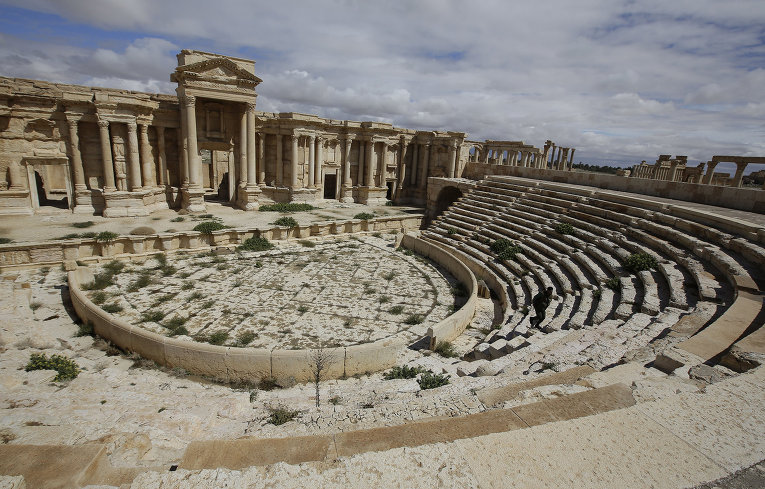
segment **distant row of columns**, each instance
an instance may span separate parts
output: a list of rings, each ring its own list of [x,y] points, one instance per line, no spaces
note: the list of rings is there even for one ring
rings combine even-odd
[[[123,122],[111,121],[99,116],[97,123],[98,127],[102,160],[103,189],[106,193],[118,190],[115,178],[116,171],[114,166],[113,149],[113,138],[110,134],[110,123],[126,123],[128,136],[125,147],[127,155],[126,162],[128,175],[130,179],[130,191],[137,191],[167,184],[167,168],[165,148],[164,127],[160,126],[153,126],[157,135],[157,150],[159,171],[155,175],[155,164],[148,135],[149,123],[138,123],[134,121]],[[67,117],[67,121],[71,154],[73,181],[75,190],[87,190],[79,136],[79,119]],[[128,190],[121,187],[119,190]]]

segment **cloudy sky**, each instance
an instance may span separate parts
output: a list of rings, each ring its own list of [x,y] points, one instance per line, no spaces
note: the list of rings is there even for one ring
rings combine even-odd
[[[258,88],[258,109],[277,112],[296,111],[341,119],[386,121],[405,128],[466,131],[472,140],[505,139],[541,146],[546,139],[577,148],[575,161],[629,165],[643,160],[654,161],[659,154],[687,155],[694,162],[725,154],[765,156],[765,1],[647,0],[538,0],[534,1],[430,0],[283,0],[279,1],[233,0],[0,0],[0,75],[168,93],[175,93],[168,77],[176,65],[175,54],[184,47],[256,59],[256,72],[264,81]]]

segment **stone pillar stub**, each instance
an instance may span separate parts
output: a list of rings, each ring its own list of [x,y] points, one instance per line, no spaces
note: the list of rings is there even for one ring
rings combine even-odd
[[[116,190],[110,139],[109,130],[109,123],[107,120],[99,119],[98,121],[101,149],[104,192],[110,192]]]
[[[247,188],[254,188],[257,184],[256,152],[255,129],[255,103],[246,103],[246,150],[247,174]]]
[[[140,191],[142,187],[138,142],[137,129],[137,124],[131,121],[127,124],[128,134],[128,148],[127,155],[128,175],[130,180],[129,187],[131,191]]]
[[[148,189],[156,187],[156,181],[154,177],[154,163],[148,136],[148,124],[140,124],[140,156],[141,164],[142,184],[143,188]]]
[[[308,154],[306,160],[306,165],[308,168],[308,179],[304,187],[315,187],[315,136],[312,135],[307,137],[308,143]]]
[[[75,190],[86,190],[87,188],[85,183],[84,170],[79,143],[78,126],[78,120],[67,120],[68,124],[72,156],[72,168]]]

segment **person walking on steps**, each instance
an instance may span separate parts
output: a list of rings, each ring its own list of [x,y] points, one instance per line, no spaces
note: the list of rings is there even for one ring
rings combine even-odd
[[[547,287],[547,290],[541,291],[533,297],[532,302],[536,315],[536,316],[530,319],[530,325],[538,327],[545,318],[546,316],[546,309],[550,304],[553,293],[553,287]]]

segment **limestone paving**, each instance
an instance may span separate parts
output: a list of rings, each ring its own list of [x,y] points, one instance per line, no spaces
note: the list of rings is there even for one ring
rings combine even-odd
[[[376,341],[402,332],[410,342],[422,336],[427,328],[449,315],[461,299],[451,292],[458,285],[455,279],[439,266],[410,253],[393,250],[395,235],[372,236],[277,243],[275,249],[262,252],[243,252],[160,255],[140,263],[131,263],[114,277],[115,284],[101,290],[90,290],[90,299],[107,297],[104,303],[107,308],[121,308],[116,314],[131,323],[159,334],[177,335],[178,331],[167,326],[175,320],[181,319],[186,332],[176,337],[191,341],[208,339],[216,333],[224,333],[227,338],[223,344],[230,346],[297,349],[321,346],[337,347]],[[135,285],[143,277],[148,277],[150,284],[139,288]]]

